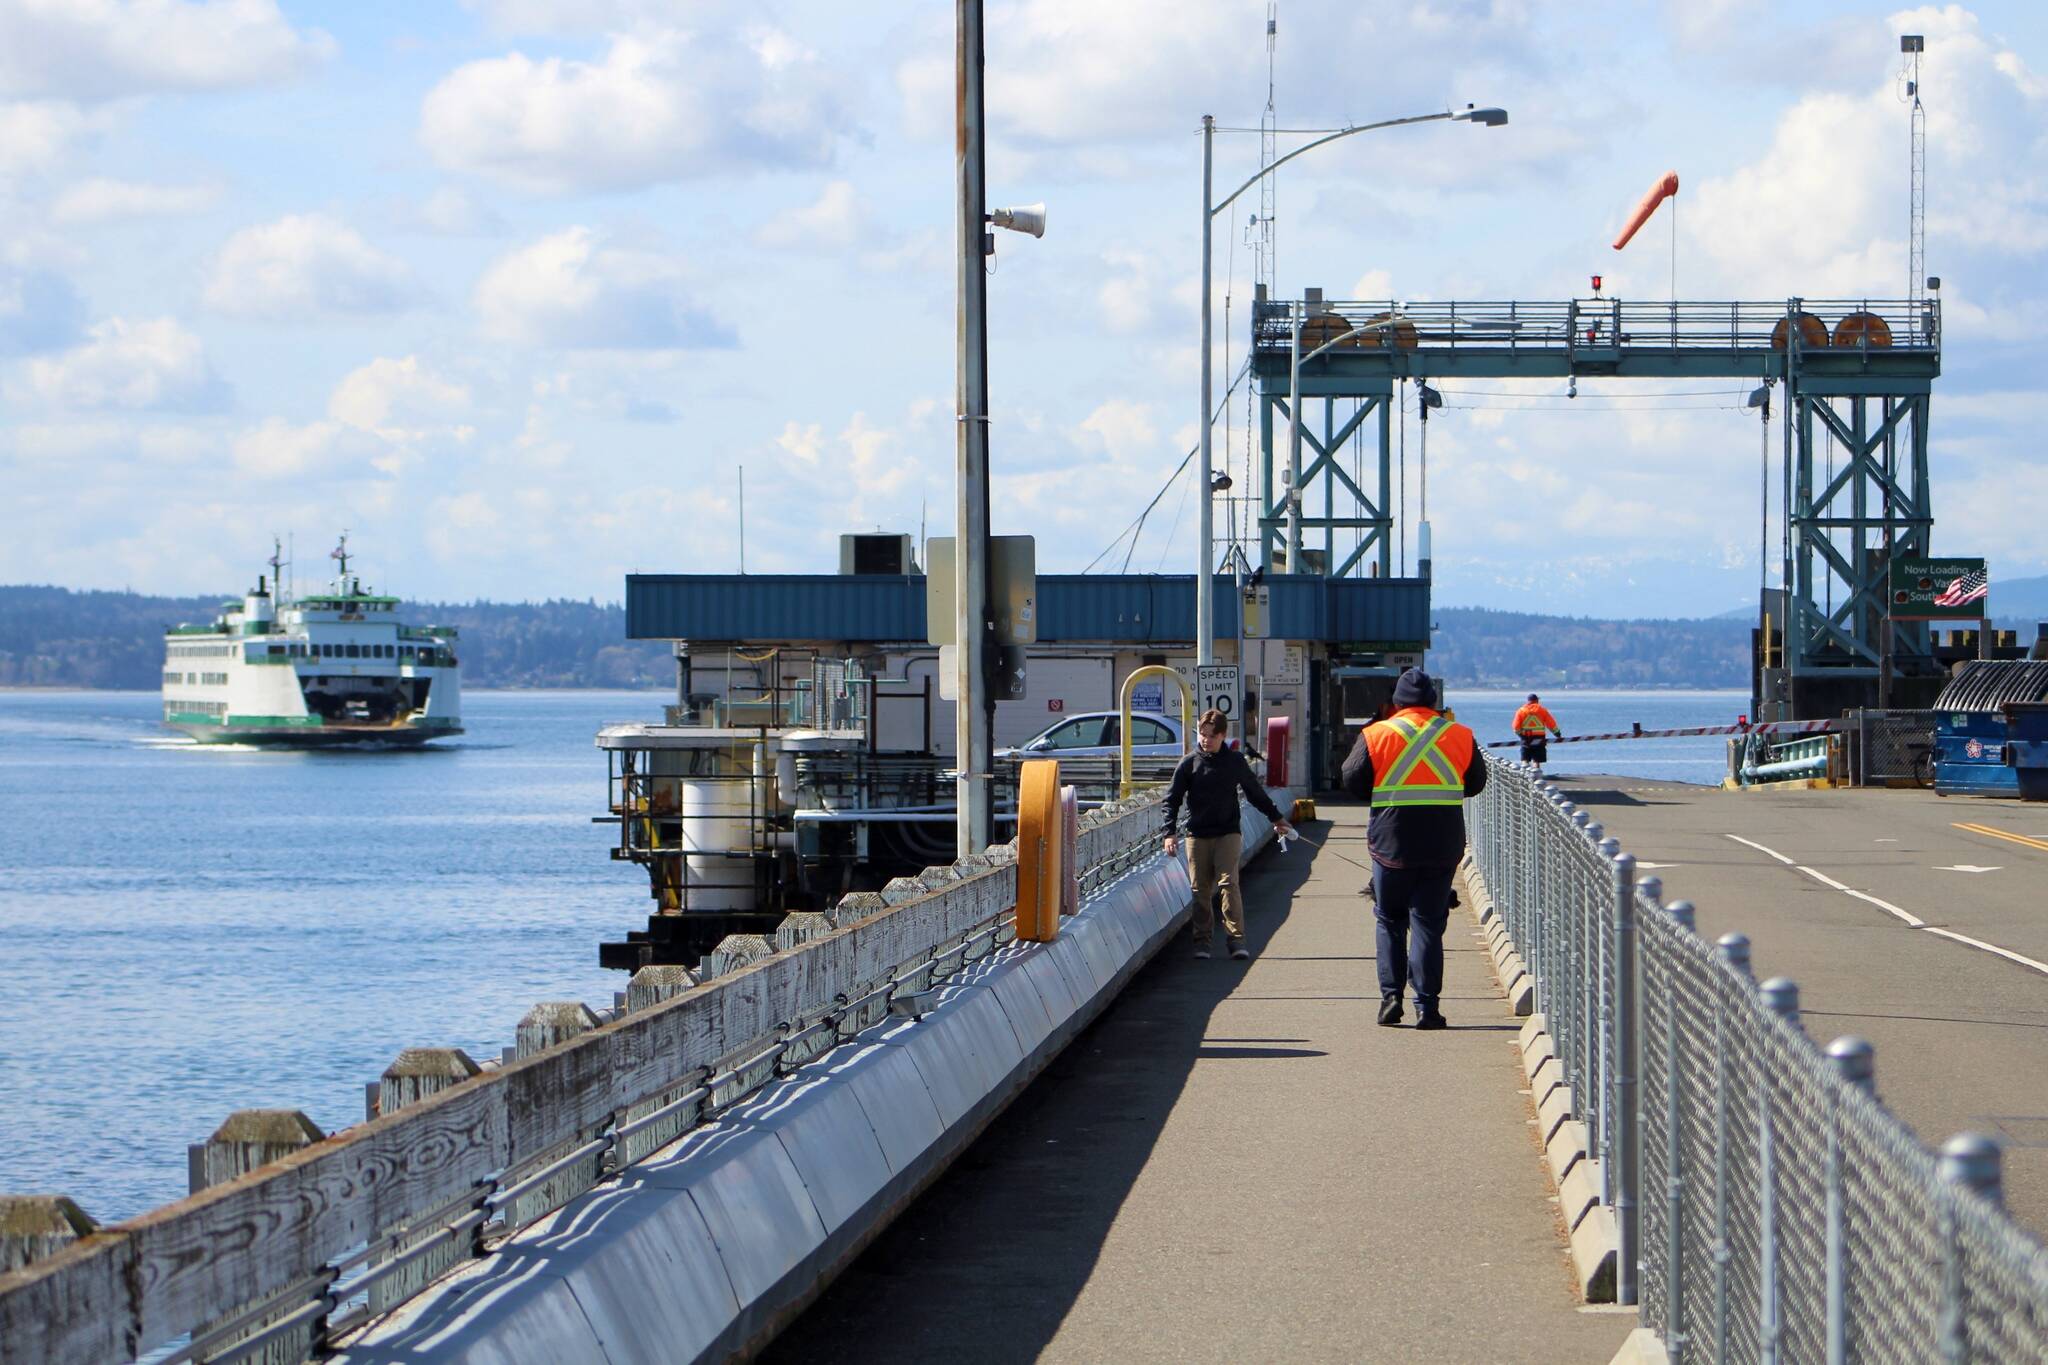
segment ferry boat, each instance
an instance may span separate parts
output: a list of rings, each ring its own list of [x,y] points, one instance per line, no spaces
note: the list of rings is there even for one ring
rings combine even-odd
[[[163,723],[204,743],[241,743],[297,747],[348,745],[413,745],[462,732],[455,629],[407,626],[396,617],[399,599],[366,591],[350,570],[346,534],[332,556],[341,567],[328,592],[293,598],[280,588],[281,553],[273,551],[271,573],[239,601],[228,601],[209,625],[180,625],[167,631],[163,689]]]

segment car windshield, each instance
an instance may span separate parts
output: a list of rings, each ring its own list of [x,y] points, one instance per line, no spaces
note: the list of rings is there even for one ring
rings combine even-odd
[[[1055,749],[1094,747],[1115,742],[1113,718],[1100,716],[1084,716],[1065,722],[1044,733],[1034,745]]]

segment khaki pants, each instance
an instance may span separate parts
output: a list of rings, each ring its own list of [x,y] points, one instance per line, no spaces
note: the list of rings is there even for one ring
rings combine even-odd
[[[1190,839],[1190,864],[1193,887],[1192,929],[1197,944],[1208,944],[1214,936],[1214,905],[1219,889],[1222,894],[1222,919],[1226,936],[1233,941],[1244,937],[1244,916],[1239,874],[1242,837],[1239,833],[1213,837],[1194,837]]]

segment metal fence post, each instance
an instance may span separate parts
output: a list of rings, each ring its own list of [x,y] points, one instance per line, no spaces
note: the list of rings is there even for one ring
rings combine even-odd
[[[1636,894],[1636,861],[1625,852],[1615,859],[1615,1015],[1617,1031],[1614,1090],[1616,1179],[1614,1209],[1618,1234],[1616,1303],[1630,1305],[1637,1303],[1639,1218],[1637,1203],[1638,1160],[1636,1098],[1637,1066],[1635,902]],[[1662,887],[1654,878],[1643,883],[1653,897]]]
[[[1966,1362],[1969,1358],[1967,1294],[1960,1231],[1960,1218],[1955,1195],[1944,1192],[1941,1216],[1944,1264],[1944,1299],[1941,1323],[1941,1348],[1944,1361]],[[1947,1184],[1970,1190],[2002,1206],[2001,1152],[1997,1144],[1982,1135],[1967,1133],[1949,1139],[1940,1149],[1938,1173]]]
[[[1602,1086],[1599,1141],[1603,1203],[1613,1207],[1615,1192],[1615,1172],[1613,1168],[1615,1035],[1616,1017],[1613,996],[1604,986],[1611,977],[1607,969],[1612,959],[1613,945],[1607,913],[1602,912],[1599,950],[1603,959],[1594,967],[1601,987],[1598,993],[1599,1068]],[[1586,833],[1595,843],[1595,850],[1603,864],[1611,864],[1621,851],[1618,840],[1605,836],[1601,824],[1588,824]]]
[[[1844,1177],[1840,1137],[1840,1102],[1831,1098],[1826,1171],[1826,1302],[1825,1307],[1827,1365],[1844,1365],[1847,1359],[1846,1334],[1846,1261]],[[1847,1085],[1874,1095],[1874,1052],[1870,1044],[1859,1037],[1841,1037],[1830,1043],[1826,1053],[1838,1076]]]
[[[1683,1233],[1685,1180],[1679,1094],[1678,1035],[1678,1003],[1674,994],[1666,1001],[1664,1041],[1665,1107],[1662,1115],[1666,1176],[1666,1311],[1665,1340],[1671,1365],[1682,1365],[1686,1359],[1688,1340],[1684,1328],[1684,1282]],[[1689,932],[1694,925],[1694,908],[1688,900],[1673,901],[1666,909],[1673,922]]]
[[[1774,1136],[1772,1118],[1771,1079],[1767,1073],[1758,1075],[1757,1110],[1759,1170],[1759,1211],[1758,1254],[1760,1359],[1764,1365],[1777,1365],[1780,1322],[1777,1279]],[[1745,978],[1750,977],[1751,945],[1746,935],[1731,932],[1718,940],[1717,946],[1725,962]]]

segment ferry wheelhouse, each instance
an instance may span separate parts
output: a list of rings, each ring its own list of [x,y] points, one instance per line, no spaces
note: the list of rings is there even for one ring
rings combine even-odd
[[[415,744],[460,733],[460,684],[455,629],[441,626],[414,627],[397,619],[399,599],[366,591],[349,570],[345,537],[333,555],[341,570],[328,591],[290,598],[267,576],[239,601],[228,601],[210,625],[181,625],[167,631],[163,687],[163,723],[200,741],[311,747],[353,744]]]

